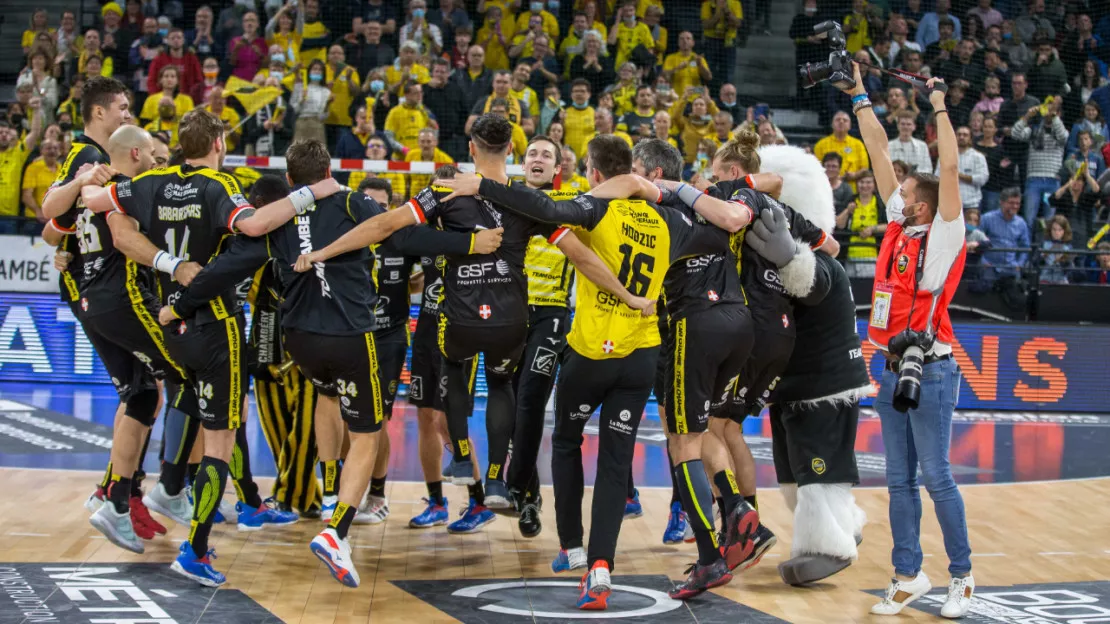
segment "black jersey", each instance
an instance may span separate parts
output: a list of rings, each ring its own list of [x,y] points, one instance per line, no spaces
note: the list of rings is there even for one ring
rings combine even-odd
[[[524,268],[529,241],[535,235],[548,236],[557,229],[551,225],[543,225],[512,212],[507,212],[482,197],[459,197],[446,202],[441,199],[452,191],[439,187],[428,187],[419,192],[410,202],[413,209],[440,230],[451,232],[470,233],[483,229],[504,228],[501,246],[491,254],[454,255],[445,253],[444,287],[439,309],[453,325],[491,327],[527,324],[529,316],[528,305],[528,283]]]
[[[279,271],[276,261],[271,260],[266,262],[254,274],[247,297],[251,313],[251,330],[248,341],[248,369],[252,377],[275,381],[267,368],[271,365],[279,365],[284,358],[280,325],[281,288]]]
[[[221,252],[228,237],[235,232],[235,220],[253,214],[253,207],[243,195],[235,177],[206,167],[186,165],[154,170],[110,186],[112,199],[118,211],[135,219],[143,233],[157,246],[175,257],[205,265]],[[212,298],[207,307],[196,311],[194,323],[201,324],[223,319],[238,313],[241,308],[236,285],[232,286]],[[168,274],[157,272],[159,296],[164,305],[174,305],[184,288]]]
[[[423,290],[419,314],[421,318],[425,317],[433,319],[437,318],[439,313],[439,305],[443,292],[443,272],[446,267],[446,258],[442,255],[424,256],[420,259],[423,276]]]
[[[719,304],[742,304],[746,303],[737,268],[737,261],[732,251],[728,249],[725,253],[709,254],[685,258],[673,264],[668,270],[664,280],[664,298],[668,315],[676,321]],[[672,195],[664,202],[664,206],[682,212],[689,219],[704,223],[703,219],[683,202]]]
[[[81,249],[75,236],[77,232],[76,224],[79,211],[84,205],[79,198],[64,214],[52,220],[51,224],[54,229],[65,234],[57,249],[70,253],[73,257],[67,268],[60,272],[59,284],[63,299],[72,305],[80,300],[80,279],[81,271],[77,270],[82,267],[80,260]],[[87,135],[73,142],[71,149],[59,169],[55,180],[47,192],[71,182],[81,167],[87,164],[93,165],[109,162],[109,157],[105,149]]]
[[[420,262],[421,258],[400,252],[391,240],[376,246],[374,250],[374,276],[377,288],[378,297],[374,312],[375,320],[374,331],[382,331],[407,324],[409,317],[409,281],[413,266]]]

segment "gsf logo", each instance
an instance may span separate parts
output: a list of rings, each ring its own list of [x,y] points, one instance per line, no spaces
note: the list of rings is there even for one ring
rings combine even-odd
[[[686,268],[701,268],[709,266],[711,260],[710,256],[698,256],[686,260]]]
[[[458,268],[458,277],[463,278],[477,278],[482,277],[488,272],[494,270],[495,264],[494,262],[485,262],[466,265],[460,265]]]

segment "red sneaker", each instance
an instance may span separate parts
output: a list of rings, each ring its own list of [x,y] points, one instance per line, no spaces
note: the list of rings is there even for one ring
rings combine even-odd
[[[685,582],[677,586],[669,592],[670,598],[678,600],[687,600],[697,596],[709,589],[729,583],[733,577],[724,559],[717,559],[713,564],[705,565],[696,562],[686,570],[689,576]]]
[[[581,610],[605,610],[607,606],[607,600],[611,593],[611,584],[610,573],[607,562],[599,559],[583,577],[580,583],[580,596],[576,605]]]
[[[154,538],[155,535],[164,535],[168,532],[165,527],[151,517],[147,508],[142,502],[142,497],[136,496],[132,496],[129,502],[132,521],[136,534],[143,539],[149,540]]]
[[[760,524],[758,512],[745,501],[741,501],[724,519],[725,525],[725,542],[723,546],[724,555],[730,571],[734,570],[747,560],[755,549],[755,538],[757,530]]]

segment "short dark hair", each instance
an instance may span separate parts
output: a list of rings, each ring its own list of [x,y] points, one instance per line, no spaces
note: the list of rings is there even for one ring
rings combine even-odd
[[[93,109],[98,106],[104,108],[109,108],[116,95],[127,93],[127,87],[120,81],[112,77],[95,76],[87,79],[84,84],[81,95],[81,114],[86,123],[93,118]]]
[[[446,164],[437,168],[434,173],[434,178],[439,179],[453,179],[459,171],[458,167],[453,164]]]
[[[1014,186],[1012,187],[1008,187],[1004,189],[1000,192],[1000,202],[1004,202],[1014,197],[1021,197],[1021,188]]]
[[[598,135],[589,141],[587,150],[591,166],[607,179],[619,175],[631,173],[632,161],[632,150],[622,137],[611,135]]]
[[[471,141],[482,151],[488,153],[497,153],[502,151],[512,142],[513,127],[510,121],[500,116],[490,113],[486,113],[478,116],[471,129]]]
[[[592,91],[590,83],[584,78],[575,78],[570,84],[571,91],[578,86],[582,86],[586,87],[587,91]]]
[[[211,150],[215,141],[225,134],[225,124],[219,117],[203,108],[196,108],[186,113],[180,120],[179,133],[179,142],[185,159],[196,159],[206,157]]]
[[[359,184],[357,190],[360,193],[365,193],[367,189],[384,191],[388,197],[392,198],[393,192],[392,184],[386,179],[375,177],[365,177]]]
[[[916,181],[915,192],[915,196],[918,201],[923,202],[935,213],[938,207],[939,199],[939,178],[932,173],[915,171],[908,176]]]
[[[555,149],[556,155],[557,161],[561,153],[562,147],[559,143],[552,138],[544,134],[537,134],[528,141],[527,146],[528,147],[538,142],[549,142]]]
[[[646,172],[651,172],[657,168],[661,169],[663,180],[680,181],[683,165],[683,158],[678,150],[665,141],[655,138],[640,140],[631,151],[633,160],[640,160]]]
[[[443,66],[451,68],[451,63],[447,60],[440,57],[436,57],[432,62],[432,67],[439,66]],[[459,29],[456,29],[456,33],[457,33]]]
[[[835,152],[828,152],[822,159],[822,164],[826,163],[831,160],[835,160],[839,166],[843,164],[843,158],[839,153]]]
[[[294,185],[313,184],[326,178],[330,164],[330,155],[325,144],[319,140],[310,139],[296,141],[287,148],[285,156],[287,165],[287,172]]]
[[[250,203],[255,206],[261,207],[279,200],[288,195],[290,191],[288,184],[283,177],[275,174],[264,174],[251,187],[249,199]]]

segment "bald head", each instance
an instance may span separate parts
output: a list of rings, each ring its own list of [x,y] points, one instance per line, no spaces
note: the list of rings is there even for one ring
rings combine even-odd
[[[124,175],[134,177],[152,168],[154,163],[155,152],[153,139],[147,131],[137,126],[129,125],[123,125],[112,134],[108,142],[107,148],[111,161],[112,167]]]

